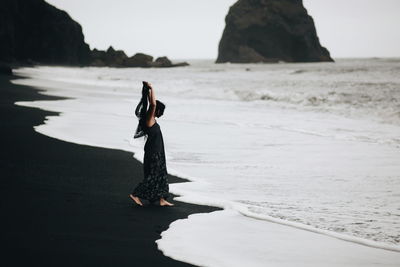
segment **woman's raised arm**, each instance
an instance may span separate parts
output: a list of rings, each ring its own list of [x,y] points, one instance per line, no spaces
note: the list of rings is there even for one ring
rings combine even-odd
[[[155,122],[156,101],[155,93],[153,88],[152,88],[151,84],[147,82],[148,83],[146,83],[149,88],[148,100],[149,100],[150,105],[147,116],[146,123],[147,127],[151,127]]]

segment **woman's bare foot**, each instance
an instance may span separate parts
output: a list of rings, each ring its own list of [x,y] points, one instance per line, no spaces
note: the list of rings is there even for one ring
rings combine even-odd
[[[175,205],[167,201],[163,198],[161,198],[160,201],[160,206],[173,206]]]
[[[137,197],[132,195],[131,193],[129,196],[136,204],[137,204],[141,206],[143,206],[143,204],[140,199],[140,198]]]

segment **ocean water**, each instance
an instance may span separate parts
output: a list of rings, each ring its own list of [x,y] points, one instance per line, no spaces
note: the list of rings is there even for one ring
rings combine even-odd
[[[142,160],[144,139],[132,139],[137,122],[133,113],[140,96],[142,79],[152,82],[158,98],[166,104],[165,115],[158,120],[164,135],[169,172],[189,179],[193,182],[170,185],[171,192],[180,195],[179,200],[195,203],[213,205],[238,212],[244,221],[254,218],[282,223],[374,247],[400,251],[400,59],[343,59],[333,63],[279,64],[215,64],[206,60],[193,61],[191,67],[164,69],[139,69],[43,67],[18,69],[16,73],[30,78],[13,81],[17,83],[32,85],[45,90],[44,94],[71,97],[67,100],[23,102],[17,104],[61,112],[60,116],[49,116],[44,125],[35,126],[36,131],[60,139],[77,143],[132,151],[137,159]]]

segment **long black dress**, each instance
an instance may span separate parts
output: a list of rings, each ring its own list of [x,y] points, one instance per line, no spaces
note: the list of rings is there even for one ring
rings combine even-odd
[[[167,199],[169,196],[169,189],[167,172],[163,136],[160,127],[156,121],[151,127],[147,127],[143,130],[147,133],[147,139],[144,148],[144,180],[134,188],[132,195],[148,200],[152,202],[159,200],[161,198]]]

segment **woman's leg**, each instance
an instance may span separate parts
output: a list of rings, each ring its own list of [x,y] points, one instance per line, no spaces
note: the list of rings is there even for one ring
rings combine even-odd
[[[143,194],[143,193],[145,190],[145,184],[146,178],[149,172],[149,168],[148,161],[146,153],[145,153],[143,161],[143,169],[144,177],[143,181],[138,184],[134,189],[133,191],[129,196],[135,203],[141,206],[143,206],[143,204],[138,196],[139,195]]]

